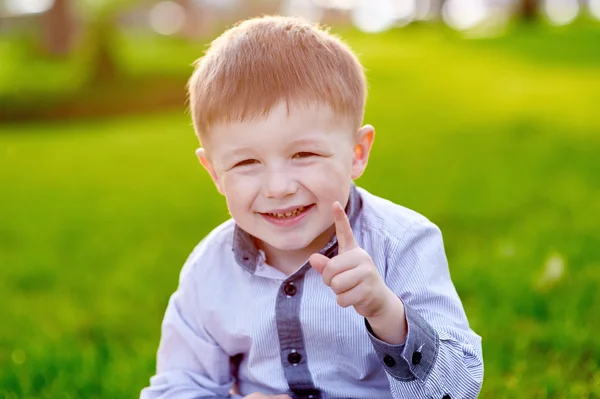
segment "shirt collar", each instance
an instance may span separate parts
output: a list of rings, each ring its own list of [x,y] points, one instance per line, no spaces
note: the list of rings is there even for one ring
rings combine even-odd
[[[256,270],[258,263],[263,260],[263,256],[256,245],[254,237],[245,231],[236,224],[234,230],[233,241],[232,248],[236,262],[243,268],[253,274]],[[352,181],[350,188],[349,200],[345,210],[350,222],[350,226],[354,227],[362,206],[362,202],[359,191]],[[330,257],[337,255],[337,238],[335,235],[330,241],[320,252]]]

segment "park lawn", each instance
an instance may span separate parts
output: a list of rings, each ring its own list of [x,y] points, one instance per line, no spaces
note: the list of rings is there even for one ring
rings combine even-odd
[[[600,398],[600,289],[600,144],[598,106],[600,102],[600,62],[593,44],[600,42],[600,30],[587,26],[519,32],[503,38],[466,41],[444,30],[416,27],[370,37],[349,32],[347,38],[367,67],[371,90],[366,120],[377,128],[376,141],[368,171],[358,183],[375,193],[423,213],[442,227],[453,280],[462,298],[473,329],[483,337],[485,368],[483,398]],[[194,158],[195,139],[184,108],[164,114],[82,121],[1,125],[0,130],[0,347],[0,398],[109,398],[136,397],[153,372],[162,316],[170,294],[176,288],[179,270],[191,249],[212,227],[228,218],[226,206]]]

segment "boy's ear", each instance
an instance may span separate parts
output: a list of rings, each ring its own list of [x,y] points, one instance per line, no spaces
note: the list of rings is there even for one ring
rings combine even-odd
[[[372,125],[365,125],[358,132],[356,145],[354,147],[354,152],[351,178],[355,179],[359,178],[363,173],[366,167],[374,139],[375,131]]]
[[[209,174],[215,185],[220,193],[223,194],[223,191],[218,177],[211,163],[206,154],[205,149],[201,148],[196,149],[196,154],[201,164],[206,170]]]

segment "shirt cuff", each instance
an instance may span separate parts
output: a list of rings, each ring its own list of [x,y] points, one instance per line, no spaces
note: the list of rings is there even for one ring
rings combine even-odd
[[[406,305],[404,306],[408,330],[405,343],[397,345],[392,345],[378,339],[373,332],[371,327],[365,317],[365,322],[368,333],[377,355],[383,364],[387,373],[397,380],[406,381],[417,379],[424,382],[435,363],[437,357],[439,346],[439,338],[437,333],[433,328],[417,311]]]

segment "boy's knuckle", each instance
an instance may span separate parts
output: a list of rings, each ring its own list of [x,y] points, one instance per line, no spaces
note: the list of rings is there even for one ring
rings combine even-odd
[[[343,283],[340,277],[339,276],[335,276],[331,281],[331,287],[336,293],[340,291],[342,289],[342,285]]]
[[[339,285],[338,280],[337,281],[334,277],[331,282],[331,288],[334,292],[338,293],[339,289]]]

